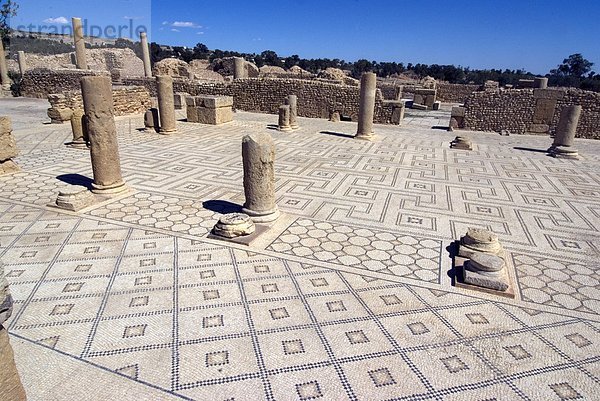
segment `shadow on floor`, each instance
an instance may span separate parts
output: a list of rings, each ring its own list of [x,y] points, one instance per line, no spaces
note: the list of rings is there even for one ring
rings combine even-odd
[[[547,153],[547,150],[537,149],[522,147],[515,147],[512,149],[519,150],[532,152],[541,153]]]
[[[80,185],[85,187],[91,190],[91,185],[93,181],[91,178],[78,174],[63,174],[65,175],[60,175],[56,177],[59,180],[68,184],[73,185]]]
[[[447,126],[432,126],[431,129],[438,130],[440,130],[449,131],[449,127]]]
[[[342,133],[335,132],[329,131],[321,131],[318,133],[323,134],[330,135],[339,137],[348,138],[354,138],[354,135]]]
[[[448,256],[452,259],[452,267],[451,269],[447,271],[447,276],[450,277],[452,286],[453,284],[454,286],[457,279],[457,276],[458,272],[456,271],[455,264],[455,258],[458,254],[459,245],[459,241],[454,241],[444,249],[448,252]]]
[[[202,206],[206,209],[215,212],[223,214],[241,212],[242,206],[228,201],[220,200],[209,200],[203,202]]]

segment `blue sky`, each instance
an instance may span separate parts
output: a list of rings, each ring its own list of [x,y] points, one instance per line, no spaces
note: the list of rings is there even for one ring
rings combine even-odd
[[[306,58],[338,58],[352,61],[361,58],[372,60],[469,66],[473,68],[522,68],[535,73],[547,73],[571,53],[580,53],[595,64],[594,69],[600,74],[600,1],[559,1],[501,0],[438,0],[322,1],[304,0],[257,1],[173,0],[166,1],[120,0],[89,1],[85,0],[17,0],[21,6],[19,15],[11,21],[11,25],[57,25],[73,16],[86,17],[91,24],[100,26],[129,24],[127,17],[132,17],[134,25],[150,26],[150,40],[165,44],[191,46],[201,41],[211,49],[234,50],[242,52],[259,52],[270,49],[283,56],[297,54]]]

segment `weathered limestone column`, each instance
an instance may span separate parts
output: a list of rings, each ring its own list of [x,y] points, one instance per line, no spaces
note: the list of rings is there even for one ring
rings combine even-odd
[[[8,75],[8,70],[6,60],[6,56],[2,40],[0,36],[0,82],[3,90],[10,90],[11,81]]]
[[[150,55],[147,38],[147,33],[145,32],[141,32],[140,35],[140,39],[143,57],[142,57],[144,65],[144,71],[145,77],[151,77],[152,75],[150,56]]]
[[[245,69],[244,67],[245,61],[243,58],[239,57],[234,57],[234,79],[238,79],[245,78]]]
[[[358,119],[358,127],[356,139],[373,140],[373,123],[375,103],[376,87],[376,74],[367,72],[362,75],[360,85],[360,99]]]
[[[81,18],[72,17],[73,36],[75,48],[76,64],[77,69],[88,69],[86,57],[86,53],[84,36],[82,27]]]
[[[0,393],[2,400],[11,401],[22,401],[26,400],[26,395],[20,379],[18,371],[15,364],[14,355],[6,328],[3,327],[3,323],[11,316],[13,307],[13,300],[9,288],[8,283],[5,277],[3,264],[0,261]]]
[[[72,114],[70,122],[72,128],[73,138],[72,142],[68,144],[70,147],[78,149],[88,149],[87,144],[87,122],[83,120],[85,120],[85,115],[83,110],[79,109],[75,109]]]
[[[172,77],[165,75],[160,75],[156,77],[157,79],[157,89],[160,119],[160,134],[169,134],[173,133],[177,130],[176,125],[176,121],[174,101],[173,82]]]
[[[279,112],[278,127],[279,131],[290,132],[292,129],[290,125],[290,106],[288,105],[281,105],[279,108]]]
[[[243,162],[245,202],[242,211],[251,217],[255,223],[262,223],[274,221],[279,217],[280,213],[275,202],[275,180],[274,171],[275,149],[274,143],[272,137],[267,133],[258,133],[245,136],[242,141],[242,154]]]
[[[561,112],[560,118],[557,126],[552,147],[561,146],[573,146],[577,126],[580,116],[582,108],[580,105],[572,105],[564,108]]]
[[[291,128],[291,129],[295,130],[299,128],[299,126],[297,122],[297,96],[295,95],[288,95],[287,99],[286,100],[286,104],[289,105],[290,111],[289,124]]]
[[[94,178],[92,185],[92,192],[100,194],[111,194],[123,192],[128,189],[123,180],[121,171],[116,128],[114,120],[112,85],[110,77],[106,76],[86,76],[81,79],[81,85],[89,139],[92,167]]]
[[[21,76],[23,76],[27,68],[26,63],[25,52],[23,51],[18,51],[18,63]]]

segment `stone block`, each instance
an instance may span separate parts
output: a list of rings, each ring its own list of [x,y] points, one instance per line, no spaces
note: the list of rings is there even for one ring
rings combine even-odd
[[[11,134],[12,128],[10,117],[0,117],[0,136]]]
[[[414,97],[413,100],[413,104],[418,104],[423,105],[425,102],[425,98],[423,95],[414,93]]]
[[[174,105],[176,110],[180,110],[186,107],[186,103],[187,95],[189,94],[183,93],[175,93],[174,96]]]
[[[195,106],[197,105],[196,102],[197,97],[193,96],[186,96],[185,101],[186,106]]]
[[[48,117],[50,118],[52,123],[58,124],[62,124],[65,121],[70,121],[72,114],[72,109],[66,108],[49,108],[47,112]]]
[[[435,95],[427,95],[425,98],[424,106],[425,104],[429,109],[433,109],[433,107],[435,100]]]
[[[198,123],[199,121],[198,113],[198,109],[196,106],[187,104],[187,122],[194,123]]]
[[[15,140],[13,136],[9,134],[5,134],[0,136],[0,162],[2,162],[13,158],[17,156],[18,152]]]
[[[547,134],[549,131],[549,125],[547,124],[530,124],[528,128],[528,132],[534,134]]]
[[[469,270],[469,261],[463,265],[463,278],[465,283],[476,286],[491,289],[497,291],[505,291],[508,289],[509,285],[508,279],[505,272],[500,272],[500,274],[486,274],[482,272],[477,272]]]
[[[465,115],[465,107],[459,106],[453,106],[451,112],[451,117],[464,117]]]
[[[534,89],[533,94],[534,92],[534,98],[537,99],[555,99],[555,100],[563,98],[566,92],[564,90],[560,89]]]
[[[217,125],[233,121],[233,112],[231,108],[227,107],[223,107],[215,109],[211,108],[201,107],[196,107],[197,114],[199,123]]]
[[[432,110],[439,110],[441,106],[441,102],[440,101],[436,101],[433,103]]]
[[[536,100],[533,118],[533,124],[549,124],[552,122],[557,102],[556,99],[540,98]]]
[[[233,107],[233,97],[229,96],[201,96],[200,98],[204,107],[214,109],[224,107]]]
[[[416,103],[413,103],[412,108],[412,109],[421,110],[426,110],[429,108],[425,105]]]

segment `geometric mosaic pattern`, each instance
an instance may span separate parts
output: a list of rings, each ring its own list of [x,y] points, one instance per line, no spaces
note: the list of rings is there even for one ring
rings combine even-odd
[[[266,249],[274,251],[337,264],[370,271],[418,280],[433,282],[439,282],[439,277],[442,242],[438,240],[420,239],[409,235],[400,237],[396,234],[373,229],[355,228],[349,226],[306,219],[298,219]]]
[[[122,166],[126,182],[136,191],[94,207],[78,217],[46,208],[64,183],[92,176],[88,153],[63,147],[69,128],[26,125],[14,132],[22,151],[20,173],[0,179],[0,253],[16,303],[8,328],[12,338],[85,365],[89,369],[71,373],[95,381],[95,372],[108,372],[107,389],[118,379],[147,389],[150,398],[265,400],[388,399],[453,400],[489,399],[544,400],[594,399],[600,388],[600,335],[597,261],[600,201],[600,142],[586,141],[583,161],[555,160],[538,153],[513,148],[547,148],[548,138],[476,135],[477,151],[469,152],[447,149],[453,135],[426,127],[441,124],[410,114],[402,127],[377,127],[379,142],[363,142],[321,133],[327,131],[354,132],[354,124],[302,119],[301,130],[288,134],[265,130],[273,116],[237,112],[234,122],[220,127],[178,123],[179,133],[165,137],[136,131],[142,119],[117,118]],[[263,250],[207,240],[205,235],[226,208],[244,203],[239,142],[245,133],[272,132],[277,147],[276,180],[277,203],[291,221]],[[450,286],[448,245],[470,226],[488,227],[498,233],[516,271],[516,301],[459,290]],[[43,387],[36,364],[20,367],[26,388]],[[29,398],[46,399],[70,397],[70,392],[51,393],[40,390]],[[59,369],[45,372],[50,382]]]

